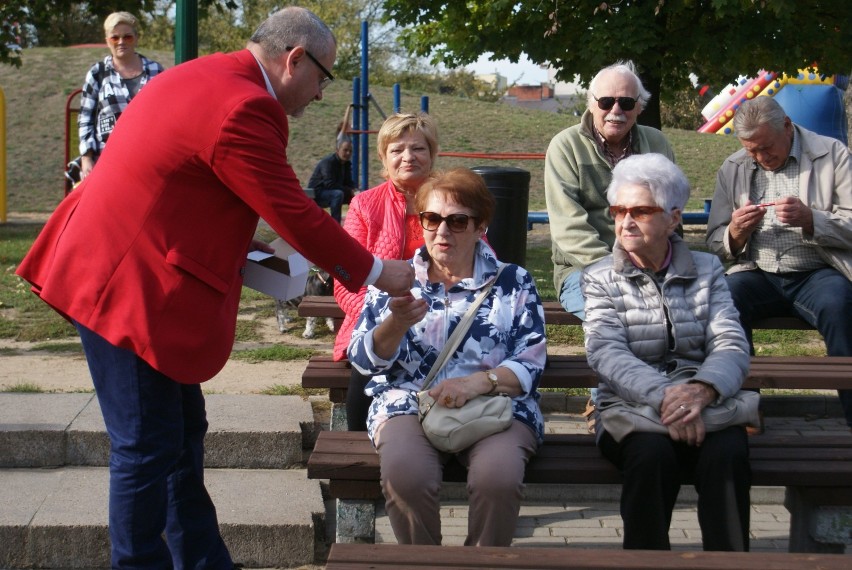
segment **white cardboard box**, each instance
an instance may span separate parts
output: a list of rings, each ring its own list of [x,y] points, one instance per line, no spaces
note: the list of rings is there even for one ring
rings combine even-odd
[[[304,294],[310,266],[306,258],[300,254],[281,238],[277,238],[269,244],[276,252],[272,254],[258,251],[249,252],[244,277],[244,285],[280,300],[288,300]]]

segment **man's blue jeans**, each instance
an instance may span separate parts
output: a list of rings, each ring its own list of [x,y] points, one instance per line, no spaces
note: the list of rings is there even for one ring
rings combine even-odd
[[[77,324],[110,441],[109,528],[113,568],[156,569],[201,569],[232,570],[234,564],[220,535],[215,508],[205,488],[203,476],[204,438],[207,428],[204,399],[199,385],[181,385],[155,370],[131,351],[116,347],[94,332]]]
[[[344,198],[344,191],[339,189],[325,189],[321,190],[315,190],[315,202],[321,207],[329,207],[331,216],[340,223],[342,219],[342,206]]]
[[[740,318],[753,354],[752,323],[756,320],[770,317],[789,316],[800,317],[820,332],[824,339],[828,356],[852,356],[852,283],[834,268],[824,268],[815,271],[775,274],[757,270],[735,272],[726,277],[735,304],[740,313]],[[852,390],[838,390],[848,426],[852,427]]]
[[[559,297],[560,303],[566,311],[578,317],[581,321],[585,321],[585,302],[579,282],[582,271],[575,271],[568,274],[563,282]]]
[[[579,282],[582,271],[575,271],[568,274],[563,282],[560,294],[560,303],[566,311],[578,317],[581,321],[585,321],[585,302]],[[592,404],[596,404],[598,388],[590,388],[590,400]]]

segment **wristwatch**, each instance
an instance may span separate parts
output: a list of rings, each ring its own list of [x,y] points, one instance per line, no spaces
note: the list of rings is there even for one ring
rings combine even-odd
[[[495,374],[493,370],[485,371],[487,378],[491,384],[491,390],[486,394],[493,394],[497,390],[498,386],[498,378],[496,374]]]

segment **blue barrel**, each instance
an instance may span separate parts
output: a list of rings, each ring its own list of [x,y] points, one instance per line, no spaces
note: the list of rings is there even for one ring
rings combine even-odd
[[[519,168],[490,166],[478,166],[471,169],[483,178],[488,188],[496,200],[495,215],[488,229],[487,239],[501,261],[524,266],[526,257],[527,224],[530,177],[530,172]]]

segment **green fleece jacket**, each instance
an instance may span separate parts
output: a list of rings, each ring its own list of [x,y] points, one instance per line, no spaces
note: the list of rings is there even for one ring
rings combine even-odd
[[[606,189],[612,178],[612,168],[602,154],[594,138],[593,116],[587,110],[578,124],[563,130],[551,140],[546,155],[544,176],[545,192],[552,242],[552,259],[554,263],[554,284],[558,295],[567,274],[579,270],[610,253],[615,240],[613,219],[609,216]],[[674,161],[673,150],[660,130],[635,124],[632,131],[632,154],[659,153]]]

